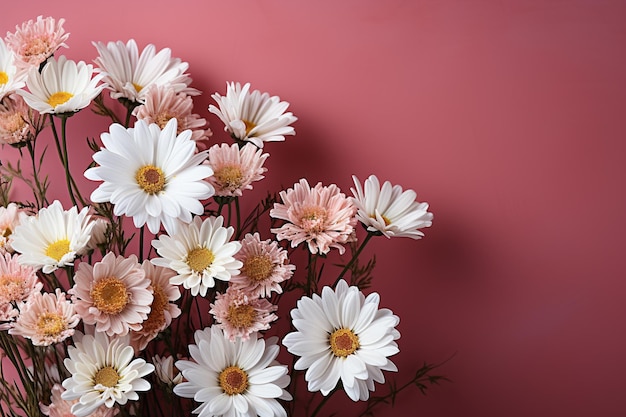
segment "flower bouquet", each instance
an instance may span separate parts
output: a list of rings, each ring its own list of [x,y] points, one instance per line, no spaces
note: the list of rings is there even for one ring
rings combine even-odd
[[[434,365],[425,365],[404,385],[391,384],[381,396],[369,396],[396,366],[389,358],[398,352],[398,317],[380,305],[379,294],[362,292],[370,285],[375,259],[361,260],[362,250],[375,236],[421,238],[433,219],[426,203],[417,202],[415,193],[371,176],[363,182],[356,178],[349,197],[335,185],[309,184],[305,178],[280,193],[271,193],[247,212],[240,200],[267,172],[265,145],[295,134],[289,103],[239,83],[227,83],[226,94],[213,93],[214,104],[207,109],[221,120],[232,143],[211,144],[213,134],[204,118],[193,112],[193,97],[201,93],[192,86],[187,63],[150,44],[140,51],[135,41],[96,43],[95,66],[54,55],[69,39],[61,20],[40,17],[22,24],[0,41],[0,143],[16,149],[17,161],[2,157],[0,189],[0,290],[1,416],[130,416],[316,416],[334,393],[343,392],[356,404],[353,415],[370,415],[378,404],[392,402],[398,392],[411,385],[424,389],[444,377],[430,374]],[[70,161],[66,126],[79,111],[88,108],[112,121],[108,131],[86,141],[93,154],[91,161]],[[53,188],[41,168],[55,153],[64,174],[65,186]],[[11,186],[18,182],[32,190],[32,201],[11,201]],[[76,163],[93,186],[88,196],[76,180]]]

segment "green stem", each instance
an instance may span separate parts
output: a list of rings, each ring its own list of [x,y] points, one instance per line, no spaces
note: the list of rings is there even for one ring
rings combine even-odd
[[[376,234],[369,232],[357,250],[353,255],[351,260],[347,263],[341,272],[333,285],[333,289],[334,288],[356,261],[360,255],[362,251],[369,241]]]

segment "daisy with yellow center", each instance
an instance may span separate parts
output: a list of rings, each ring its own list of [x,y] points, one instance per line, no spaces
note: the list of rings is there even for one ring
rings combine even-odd
[[[29,106],[41,113],[64,114],[73,113],[88,106],[91,102],[103,89],[105,85],[99,84],[102,77],[101,73],[94,75],[93,66],[82,61],[77,63],[63,56],[59,56],[58,60],[52,59],[47,62],[41,72],[34,68],[29,71],[26,84],[30,92],[19,90],[18,94],[22,95]]]
[[[75,206],[65,211],[59,201],[55,201],[46,208],[42,208],[36,216],[27,217],[16,227],[12,234],[12,246],[14,250],[21,253],[19,260],[21,264],[31,266],[37,270],[41,269],[45,274],[50,273],[61,267],[72,265],[76,257],[84,254],[88,249],[88,245],[93,224],[90,220],[89,208],[85,207],[79,213]]]
[[[274,321],[278,318],[273,312],[277,310],[277,306],[271,304],[267,299],[250,296],[244,292],[235,288],[229,287],[225,293],[217,295],[209,313],[213,315],[217,324],[224,332],[225,337],[234,342],[238,338],[245,340],[249,338],[255,332],[270,329],[270,323]]]
[[[261,152],[263,151],[251,145],[240,148],[237,144],[230,145],[223,143],[220,145],[217,144],[209,148],[207,162],[214,172],[213,176],[207,179],[212,184],[216,191],[216,196],[242,196],[243,190],[252,189],[252,183],[260,180],[264,178],[264,174],[267,170],[263,165],[269,154]]]
[[[66,391],[62,393],[61,398],[67,401],[78,400],[71,407],[71,413],[77,417],[87,417],[102,406],[112,409],[116,403],[125,404],[130,400],[135,402],[139,397],[136,391],[146,391],[150,389],[150,383],[142,378],[154,371],[154,366],[139,358],[133,359],[133,349],[129,344],[129,336],[109,338],[105,333],[96,331],[94,335],[84,335],[78,331],[74,337],[75,345],[68,348],[68,357],[64,361],[66,368],[72,376],[64,380],[62,384]]]
[[[295,247],[302,243],[306,242],[311,253],[325,254],[329,252],[331,248],[337,248],[342,255],[345,251],[344,244],[351,240],[356,220],[354,216],[356,209],[336,185],[324,186],[320,183],[311,188],[306,179],[302,179],[291,188],[280,193],[282,203],[275,203],[273,209],[269,212],[271,217],[286,221],[280,228],[272,228],[271,230],[279,241],[285,239],[291,241],[291,247]]]
[[[231,342],[216,325],[196,332],[194,336],[196,343],[189,346],[191,360],[182,360],[175,363],[181,371],[185,380],[174,387],[174,393],[184,398],[192,398],[201,405],[192,412],[203,417],[220,416],[245,417],[259,415],[269,417],[287,417],[286,412],[277,400],[292,400],[291,396],[285,389],[290,381],[287,367],[278,363],[275,359],[280,351],[275,337],[265,340],[261,338],[237,339]]]
[[[114,214],[132,217],[136,227],[147,225],[151,233],[158,233],[162,224],[171,231],[178,219],[189,224],[193,214],[203,214],[204,207],[201,201],[214,195],[214,188],[204,180],[213,173],[210,167],[201,164],[207,156],[205,152],[196,153],[196,144],[191,138],[191,132],[187,130],[177,135],[177,119],[171,119],[162,130],[157,124],[148,124],[141,120],[136,122],[134,128],[125,128],[118,124],[113,124],[108,133],[103,133],[101,137],[104,147],[92,156],[97,165],[87,170],[84,175],[93,181],[103,181],[91,195],[91,200],[95,202],[111,202],[114,206]]]
[[[15,61],[15,55],[7,46],[2,38],[0,38],[0,102],[6,96],[10,95],[14,91],[23,87],[24,85],[24,80],[26,76],[26,72],[17,68]]]
[[[142,329],[142,324],[148,317],[151,305],[154,299],[150,281],[134,255],[127,258],[109,252],[103,259],[92,266],[84,262],[80,264],[75,276],[75,285],[69,292],[73,297],[76,310],[86,324],[95,325],[96,332],[104,332],[110,336],[117,335],[125,335],[130,331],[138,331]]]
[[[215,280],[229,281],[231,277],[238,274],[242,263],[233,257],[241,247],[241,242],[230,240],[235,230],[231,227],[223,227],[223,217],[209,217],[203,221],[201,217],[195,216],[190,224],[179,222],[172,233],[160,235],[158,239],[152,241],[152,245],[160,257],[150,260],[155,265],[175,270],[178,275],[171,278],[170,282],[177,285],[181,284],[187,289],[191,290],[192,295],[198,295],[205,296],[208,289],[215,287]]]
[[[290,112],[286,112],[289,102],[280,101],[279,96],[271,96],[267,93],[262,93],[257,90],[250,92],[250,84],[246,83],[242,88],[241,83],[227,83],[227,92],[225,97],[217,93],[211,95],[220,108],[213,105],[209,105],[209,111],[217,115],[225,125],[224,130],[230,133],[233,138],[239,142],[250,142],[262,149],[265,142],[285,140],[285,135],[295,135],[295,129],[290,125],[298,119]]]
[[[34,293],[29,299],[22,309],[20,315],[16,321],[13,328],[8,333],[18,335],[32,340],[33,345],[38,346],[48,346],[62,341],[74,334],[74,329],[78,324],[81,318],[76,313],[73,304],[67,300],[66,295],[61,290],[57,288],[54,294],[50,293]]]
[[[71,412],[71,407],[79,400],[63,400],[62,395],[65,390],[60,384],[56,384],[51,388],[50,404],[48,405],[41,404],[40,407],[43,415],[50,417],[68,417],[73,415]],[[118,414],[119,410],[116,408],[108,408],[103,405],[90,414],[90,417],[113,417]]]
[[[369,391],[374,390],[374,382],[384,383],[383,371],[397,371],[396,366],[387,358],[399,352],[396,341],[401,335],[395,328],[400,320],[387,309],[378,309],[379,297],[375,292],[366,297],[356,286],[349,287],[345,281],[339,280],[335,290],[325,286],[320,297],[317,293],[310,297],[304,297],[299,300],[296,309],[291,311],[292,323],[296,330],[286,335],[283,341],[289,352],[300,357],[293,366],[297,370],[306,370],[305,378],[310,392],[320,391],[323,395],[327,395],[336,388],[340,380],[342,388],[353,401],[363,401],[369,399]]]

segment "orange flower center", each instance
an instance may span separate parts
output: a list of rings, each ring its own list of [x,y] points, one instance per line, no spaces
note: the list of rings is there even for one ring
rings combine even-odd
[[[165,187],[165,175],[161,169],[152,165],[147,165],[140,168],[137,172],[135,178],[138,184],[146,193],[151,194],[155,194],[161,192]]]
[[[243,180],[243,175],[242,171],[240,167],[236,165],[226,165],[216,170],[214,176],[223,189],[232,191],[238,189],[242,186]]]
[[[32,38],[25,42],[22,48],[22,54],[26,57],[36,56],[47,53],[50,47],[50,40],[46,37],[35,37],[37,38]]]
[[[142,333],[151,334],[155,334],[162,330],[166,322],[164,313],[169,302],[163,289],[159,286],[155,286],[153,289],[153,294],[154,298],[151,306],[151,310],[147,318],[142,325]]]
[[[49,97],[47,101],[50,106],[54,108],[58,106],[59,105],[63,104],[69,100],[73,97],[73,94],[68,92],[60,91],[62,92],[57,92],[53,94]]]
[[[215,259],[215,256],[209,249],[200,247],[192,250],[188,254],[187,259],[187,263],[190,268],[196,273],[200,273],[210,266]]]
[[[227,319],[230,324],[234,327],[239,328],[247,328],[254,324],[257,315],[255,310],[252,306],[243,304],[245,305],[234,306],[236,305],[230,305],[228,309]]]
[[[60,334],[66,328],[64,319],[60,315],[53,313],[42,313],[38,318],[37,327],[40,332],[46,336],[55,336]]]
[[[346,357],[350,355],[356,351],[360,347],[358,336],[354,334],[351,330],[343,328],[335,331],[331,334],[329,339],[330,343],[331,350],[335,356],[340,357]]]
[[[246,127],[246,136],[248,136],[251,130],[255,128],[257,126],[254,122],[246,120],[242,120],[244,123]]]
[[[246,373],[240,368],[236,366],[231,366],[224,369],[219,375],[219,382],[220,386],[226,394],[231,395],[241,394],[247,389],[248,385],[248,378]]]
[[[306,232],[311,233],[319,233],[325,230],[325,225],[327,218],[327,213],[325,208],[321,207],[311,207],[304,209],[302,216],[300,218],[300,225]]]
[[[0,301],[2,304],[13,301],[20,301],[24,296],[24,279],[18,276],[6,274],[7,275],[0,275]]]
[[[94,284],[90,292],[94,306],[99,310],[107,314],[118,314],[125,308],[129,301],[129,295],[126,286],[119,278],[111,276],[100,279]]]
[[[132,83],[132,84],[138,94],[142,89],[144,88],[138,84],[134,83]]]
[[[0,128],[11,134],[13,134],[22,131],[26,125],[26,123],[22,115],[18,113],[14,113],[6,114],[7,113],[0,115]]]
[[[242,268],[241,273],[249,278],[252,282],[260,282],[265,280],[270,277],[274,270],[274,265],[271,261],[269,256],[265,255],[256,255],[248,257],[245,261]]]
[[[118,373],[113,367],[109,366],[105,366],[99,370],[94,377],[94,386],[99,384],[109,388],[113,387],[117,385],[120,379],[120,375]]]
[[[63,256],[70,252],[70,244],[69,240],[65,239],[61,239],[49,245],[46,250],[45,255],[52,258],[58,262],[63,258]]]

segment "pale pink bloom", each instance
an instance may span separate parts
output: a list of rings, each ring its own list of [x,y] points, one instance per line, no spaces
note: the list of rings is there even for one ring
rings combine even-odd
[[[253,234],[247,234],[241,242],[242,248],[234,257],[243,263],[240,274],[231,278],[230,285],[235,289],[241,290],[253,297],[270,297],[272,290],[279,294],[283,291],[280,283],[291,278],[296,267],[289,263],[287,251],[281,248],[276,241],[269,240],[261,241],[259,233]]]
[[[13,326],[13,322],[19,315],[19,310],[12,305],[14,304],[9,303],[0,304],[0,331],[8,330]]]
[[[7,33],[6,40],[7,45],[17,56],[16,65],[25,68],[34,67],[36,68],[54,54],[55,51],[61,47],[68,47],[65,43],[70,34],[65,32],[63,28],[64,19],[55,20],[54,18],[38,16],[36,21],[30,20],[16,27],[16,33]]]
[[[213,105],[209,105],[209,112],[216,114],[225,125],[224,130],[230,133],[231,137],[240,142],[250,142],[262,149],[264,142],[285,141],[285,135],[295,135],[295,129],[290,125],[298,119],[290,112],[286,112],[290,103],[280,100],[279,96],[274,96],[255,90],[250,93],[250,84],[246,83],[243,87],[238,83],[227,83],[227,92],[226,97],[216,93],[211,96],[217,103],[219,108]]]
[[[35,135],[35,130],[32,124],[32,117],[31,112],[33,112],[20,95],[16,94],[12,94],[3,99],[0,103],[0,144],[6,144],[13,145],[23,143],[34,139]]]
[[[21,265],[18,261],[18,255],[13,255],[7,253],[0,256],[0,306],[9,303],[17,303],[28,300],[34,293],[38,293],[44,285],[37,278],[35,270],[29,266]]]
[[[147,259],[141,264],[146,276],[150,280],[154,298],[150,306],[150,311],[147,318],[142,324],[141,329],[131,333],[131,344],[137,352],[145,349],[148,343],[153,339],[162,331],[169,327],[173,319],[181,315],[181,309],[173,302],[179,299],[181,295],[179,287],[170,283],[170,279],[176,275],[176,272],[170,269],[152,265]]]
[[[156,354],[153,358],[152,362],[155,367],[155,374],[158,379],[164,384],[171,387],[180,383],[183,381],[182,375],[174,365],[174,358],[171,356],[166,356],[162,357]]]
[[[55,384],[51,390],[50,404],[48,405],[40,404],[41,412],[45,415],[51,417],[72,417],[75,415],[71,413],[71,406],[80,400],[65,400],[60,397],[65,390],[61,384]],[[90,417],[113,417],[119,413],[119,408],[109,408],[103,405],[90,414]]]
[[[216,191],[215,195],[220,196],[242,196],[242,191],[248,189],[253,189],[251,183],[265,178],[263,174],[268,170],[263,165],[269,154],[263,154],[261,149],[254,146],[244,146],[240,149],[237,144],[230,145],[223,143],[220,145],[216,144],[209,149],[206,163],[211,167],[214,172],[213,176],[206,179],[212,184]]]
[[[193,80],[184,72],[188,70],[189,64],[171,56],[171,50],[166,47],[157,53],[154,45],[150,44],[145,47],[140,54],[136,43],[134,39],[130,39],[125,45],[122,41],[104,43],[100,42],[92,43],[98,51],[99,55],[94,61],[104,75],[104,79],[111,91],[110,96],[115,99],[124,99],[137,103],[143,103],[150,87],[163,85],[173,89],[177,93],[181,92],[190,95],[199,95],[199,91],[189,86]]]
[[[93,215],[90,221],[94,223],[93,227],[91,231],[91,236],[89,242],[87,243],[87,247],[92,250],[98,249],[101,245],[105,245],[107,242],[107,231],[111,224],[109,220],[103,217]]]
[[[276,320],[277,316],[273,312],[277,310],[277,306],[273,305],[266,299],[257,298],[248,296],[245,292],[229,287],[224,294],[217,294],[215,302],[211,304],[211,310],[209,311],[214,317],[219,327],[224,331],[225,337],[234,342],[238,337],[244,340],[248,340],[253,332],[270,329],[270,323]]]
[[[156,123],[162,130],[170,119],[176,118],[178,122],[177,135],[188,129],[192,131],[191,139],[200,145],[212,135],[212,130],[203,128],[208,124],[206,119],[202,118],[197,114],[193,114],[193,101],[191,97],[183,93],[177,93],[171,86],[156,85],[149,88],[145,97],[145,103],[135,108],[133,112],[137,119],[146,121],[148,124]],[[198,146],[204,149],[205,146]]]
[[[314,188],[310,187],[306,179],[301,179],[299,183],[295,184],[293,189],[289,189],[280,193],[282,203],[275,203],[273,209],[269,212],[271,217],[284,220],[288,222],[279,228],[272,228],[271,231],[276,234],[278,240],[288,239],[291,243],[291,247],[297,247],[301,242],[306,242],[311,253],[327,254],[331,248],[337,248],[342,255],[345,249],[342,245],[350,240],[356,221],[355,217],[356,209],[336,185],[324,186],[319,182]]]
[[[151,283],[134,254],[126,258],[110,252],[103,259],[92,266],[84,262],[79,265],[75,278],[75,286],[67,292],[72,294],[76,310],[86,324],[95,325],[96,332],[104,332],[109,336],[125,336],[130,330],[139,331],[147,318],[153,298]]]
[[[74,305],[67,299],[65,294],[58,287],[54,293],[34,293],[21,310],[20,314],[9,333],[21,336],[32,340],[33,345],[38,346],[48,346],[62,341],[74,334],[74,329],[80,321],[80,317],[76,313],[74,309]]]
[[[7,252],[14,253],[11,244],[11,236],[13,231],[27,215],[24,211],[20,209],[15,203],[9,203],[8,207],[0,207],[0,255]]]

